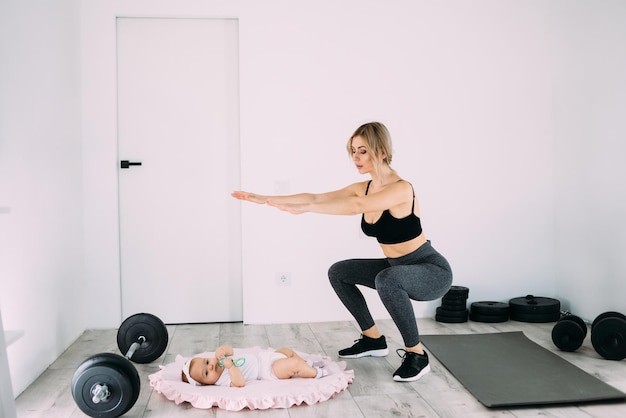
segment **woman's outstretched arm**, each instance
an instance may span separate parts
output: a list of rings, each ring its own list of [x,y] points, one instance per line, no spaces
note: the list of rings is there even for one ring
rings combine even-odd
[[[262,196],[249,194],[241,200],[247,200],[262,204],[267,204],[280,210],[295,214],[299,214],[308,212],[338,215],[353,215],[361,213],[381,211],[398,207],[403,204],[412,204],[413,189],[408,182],[397,182],[386,187],[381,191],[364,195],[365,182],[353,184],[343,189],[333,192],[321,194],[301,194],[286,196]],[[234,192],[238,194],[247,192]],[[234,197],[239,198],[233,194]]]
[[[262,195],[244,191],[235,191],[231,193],[231,196],[237,199],[259,204],[267,204],[270,202],[277,204],[292,204],[296,205],[305,204],[309,204],[315,202],[322,202],[328,200],[332,200],[346,198],[357,195],[359,188],[362,188],[362,183],[355,183],[341,189],[329,192],[316,194],[317,193],[303,193],[288,195]]]

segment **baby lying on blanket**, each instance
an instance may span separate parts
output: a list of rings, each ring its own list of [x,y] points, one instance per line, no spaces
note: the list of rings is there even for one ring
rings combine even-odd
[[[194,357],[183,364],[181,377],[183,381],[197,386],[208,385],[239,387],[245,387],[246,381],[255,380],[267,380],[288,379],[293,377],[310,378],[318,378],[328,375],[327,371],[323,369],[323,362],[306,361],[290,348],[282,348],[273,352],[269,351],[254,353],[237,353],[230,345],[222,345],[215,350],[215,357],[211,358]]]

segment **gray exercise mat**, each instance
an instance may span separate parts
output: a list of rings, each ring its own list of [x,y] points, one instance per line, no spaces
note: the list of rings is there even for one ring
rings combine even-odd
[[[421,340],[430,353],[434,356],[486,407],[505,407],[588,402],[626,399],[626,394],[605,383],[530,340],[521,332],[507,332],[503,333],[456,335],[424,335]]]

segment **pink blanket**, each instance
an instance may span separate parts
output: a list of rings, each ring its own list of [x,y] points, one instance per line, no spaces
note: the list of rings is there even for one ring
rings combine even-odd
[[[297,378],[273,381],[249,381],[244,388],[236,388],[213,386],[194,386],[181,381],[181,371],[182,365],[188,358],[177,355],[175,362],[161,367],[161,370],[149,376],[150,384],[156,391],[177,404],[188,402],[194,407],[202,409],[209,409],[215,406],[226,410],[237,411],[247,408],[252,409],[287,408],[305,403],[309,405],[319,402],[326,401],[345,389],[353,380],[355,373],[351,370],[345,370],[346,365],[344,361],[335,362],[326,357],[298,352],[303,358],[315,361],[324,361],[324,368],[328,371],[328,375],[319,379]],[[195,357],[214,357],[214,352],[205,352]],[[242,350],[275,351],[271,348],[264,349],[256,347]]]

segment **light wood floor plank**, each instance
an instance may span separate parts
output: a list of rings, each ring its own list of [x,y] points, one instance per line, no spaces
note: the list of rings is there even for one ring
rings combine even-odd
[[[284,346],[310,353],[325,354],[337,360],[337,350],[351,346],[361,334],[355,321],[346,321],[294,324],[245,325],[240,323],[212,324],[168,325],[169,341],[166,353],[153,363],[142,365],[135,364],[141,378],[141,391],[138,401],[125,417],[188,417],[219,418],[242,417],[284,418],[441,417],[513,417],[522,418],[538,416],[561,418],[579,418],[586,417],[609,418],[626,416],[626,402],[557,406],[538,408],[489,409],[478,402],[434,356],[430,355],[432,372],[416,382],[400,383],[392,381],[392,373],[402,362],[394,350],[403,346],[402,339],[393,322],[389,319],[378,321],[379,329],[387,336],[390,353],[386,358],[346,359],[347,367],[355,371],[355,380],[349,387],[334,398],[318,404],[279,409],[231,412],[218,409],[200,410],[185,404],[177,405],[150,389],[148,375],[159,370],[159,365],[173,362],[177,354],[186,356],[213,349],[221,344],[230,344],[236,347],[260,346],[277,348]],[[118,352],[116,341],[117,330],[88,330],[70,347],[28,388],[16,400],[18,417],[84,417],[71,397],[70,382],[76,367],[89,356],[102,352]],[[626,392],[626,361],[611,361],[601,358],[592,348],[589,334],[582,347],[576,352],[568,353],[558,350],[551,341],[551,333],[554,323],[535,324],[512,321],[495,324],[488,324],[469,321],[461,324],[448,324],[427,318],[418,320],[420,334],[459,334],[522,331],[532,340],[591,374],[621,390]]]

